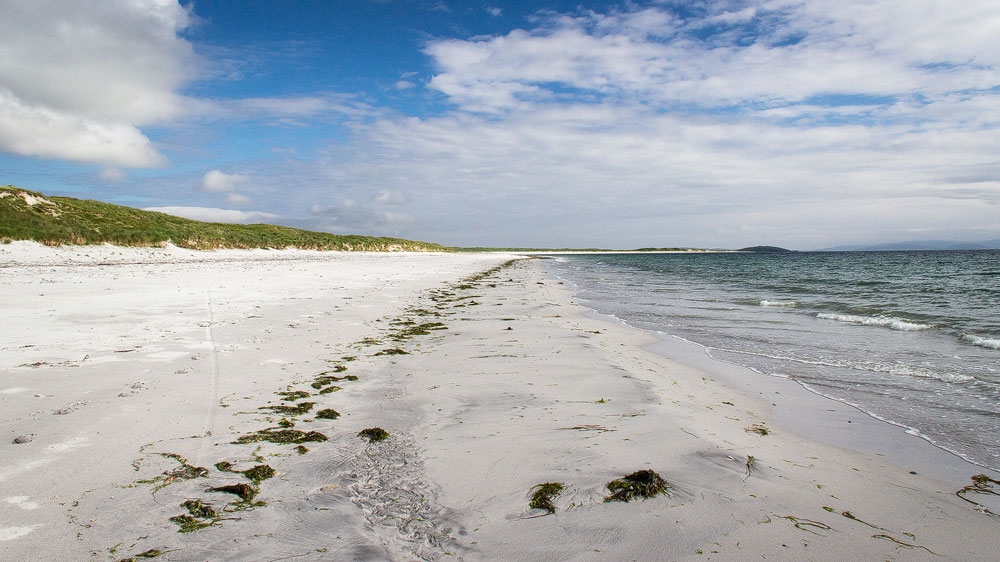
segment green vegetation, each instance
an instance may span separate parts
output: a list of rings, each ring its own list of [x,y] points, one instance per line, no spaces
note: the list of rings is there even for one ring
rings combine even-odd
[[[532,509],[543,509],[550,513],[554,513],[556,509],[551,500],[563,492],[564,486],[562,483],[548,482],[547,483],[539,484],[532,488],[533,492],[529,505]]]
[[[245,483],[241,483],[231,485],[209,488],[207,492],[217,492],[233,494],[239,497],[244,502],[250,503],[260,490],[255,487]]]
[[[39,193],[9,186],[0,186],[0,240],[34,240],[47,245],[108,243],[125,246],[157,246],[169,242],[181,247],[204,250],[222,248],[278,248],[295,247],[304,249],[354,251],[445,251],[445,247],[435,244],[394,238],[351,235],[345,236],[264,224],[244,225],[199,222],[170,215],[90,200],[83,200],[66,197],[48,197]]]
[[[339,412],[332,409],[322,409],[316,413],[315,417],[318,419],[324,419],[335,420],[340,416]]]
[[[190,465],[184,457],[174,453],[156,453],[164,457],[172,459],[181,466],[171,471],[165,471],[160,475],[150,480],[140,480],[139,483],[146,484],[154,484],[154,492],[174,482],[181,480],[188,480],[207,476],[209,472],[207,468]]]
[[[762,423],[756,423],[749,427],[745,428],[745,431],[749,433],[755,433],[761,436],[765,436],[770,434],[770,430]]]
[[[264,441],[273,443],[284,444],[299,444],[309,442],[319,442],[326,441],[327,437],[323,434],[315,431],[306,432],[292,429],[267,429],[243,435],[234,442],[236,444],[244,444]]]
[[[651,470],[640,470],[622,478],[611,481],[605,486],[612,493],[604,499],[605,503],[614,501],[627,502],[637,498],[649,499],[659,494],[665,494],[669,485],[655,472]]]
[[[360,431],[358,435],[369,440],[369,442],[375,442],[384,440],[389,437],[389,433],[381,428],[376,427],[374,428],[368,428]]]
[[[285,401],[295,401],[300,399],[309,397],[311,393],[304,391],[293,391],[291,392],[279,392],[278,395],[282,397],[281,399]]]
[[[170,518],[170,521],[175,523],[180,526],[179,532],[185,533],[192,532],[214,525],[218,520],[218,514],[212,506],[197,499],[188,499],[180,505],[188,510],[188,514],[184,514],[176,516]]]
[[[274,413],[278,413],[288,415],[301,415],[309,412],[315,406],[315,402],[302,402],[294,406],[280,405],[264,406],[257,408],[263,410],[268,410]]]
[[[156,558],[162,555],[165,552],[158,549],[151,549],[135,555],[128,558],[122,559],[116,562],[138,562],[138,559],[149,559]]]

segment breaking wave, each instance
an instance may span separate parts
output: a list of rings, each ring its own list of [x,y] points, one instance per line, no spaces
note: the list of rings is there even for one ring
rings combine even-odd
[[[877,317],[855,315],[828,313],[818,313],[817,318],[832,320],[851,324],[880,326],[902,331],[916,331],[929,329],[933,327],[932,325],[910,322],[895,318],[881,316]]]

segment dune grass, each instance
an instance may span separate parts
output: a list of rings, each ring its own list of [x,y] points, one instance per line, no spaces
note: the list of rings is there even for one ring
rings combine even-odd
[[[97,201],[45,195],[8,185],[0,187],[0,241],[32,240],[48,245],[86,245],[107,243],[123,246],[159,246],[169,242],[180,247],[203,250],[223,248],[289,248],[348,251],[446,251],[441,245],[395,238],[352,235],[337,235],[266,224],[248,225],[204,222]]]

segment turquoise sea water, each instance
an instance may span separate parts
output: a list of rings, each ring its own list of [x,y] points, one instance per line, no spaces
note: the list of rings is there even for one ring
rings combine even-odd
[[[1000,470],[1000,251],[952,251],[944,252],[811,252],[784,254],[616,254],[560,256],[544,261],[550,273],[570,284],[583,304],[635,326],[696,342],[717,359],[743,365],[763,374],[792,378],[813,391],[850,404],[874,416],[902,427],[977,464]]]

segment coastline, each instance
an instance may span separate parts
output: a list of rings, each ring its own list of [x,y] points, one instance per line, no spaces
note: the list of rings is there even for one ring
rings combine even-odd
[[[875,453],[844,450],[785,429],[791,423],[759,388],[739,388],[711,369],[700,370],[643,348],[657,345],[654,335],[592,315],[534,262],[497,254],[326,255],[301,259],[274,259],[57,268],[53,263],[0,269],[13,314],[5,331],[0,394],[11,437],[35,433],[31,442],[4,445],[1,538],[10,552],[69,559],[118,560],[157,549],[165,560],[221,559],[490,560],[775,559],[779,560],[920,559],[991,560],[997,519],[956,496],[953,483],[911,473]],[[181,503],[197,498],[221,508],[232,497],[205,488],[248,481],[243,475],[218,469],[221,461],[240,471],[265,463],[278,474],[256,484],[260,494],[194,533],[180,533],[170,519],[184,512]],[[631,503],[604,503],[607,482],[640,469],[656,470],[669,484],[668,495]],[[300,443],[310,451],[300,455],[291,444],[233,442],[279,424],[283,418],[296,430],[322,432],[327,440]],[[563,482],[552,516],[527,506],[532,487],[545,482]],[[386,429],[390,439],[368,444],[357,433],[372,426]],[[317,409],[296,416],[276,413],[309,400]],[[207,473],[186,478],[174,456]],[[335,408],[341,417],[331,422],[314,416],[319,408]],[[275,393],[307,392],[299,401]],[[746,431],[766,427],[766,435]]]

